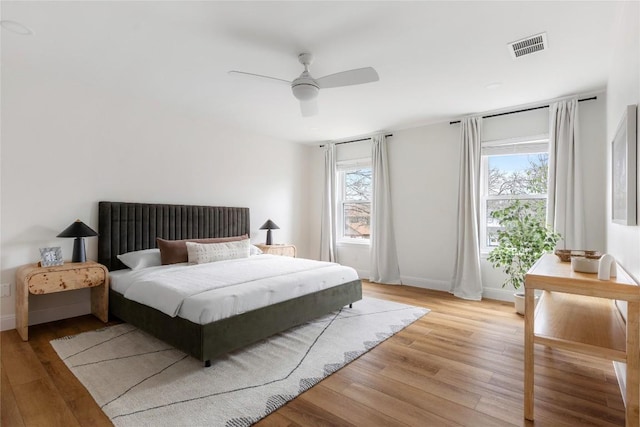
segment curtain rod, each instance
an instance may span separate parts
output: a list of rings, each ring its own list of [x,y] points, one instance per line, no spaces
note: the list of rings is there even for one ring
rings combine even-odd
[[[534,107],[523,109],[507,112],[493,114],[482,116],[483,119],[512,114],[517,113],[524,112],[541,109],[550,107],[548,105],[544,105],[542,106]],[[579,99],[578,102],[593,100],[597,100],[597,96],[587,98]],[[460,119],[456,121],[452,121],[449,123],[450,125],[460,123]]]
[[[335,143],[335,145],[347,144],[351,143],[358,142],[366,141],[372,139],[372,137],[366,137],[368,138],[364,138],[355,140],[346,141]],[[388,134],[384,136],[387,137],[391,137],[394,135],[392,134]],[[320,148],[322,148],[326,145],[322,144],[324,145],[319,145]]]

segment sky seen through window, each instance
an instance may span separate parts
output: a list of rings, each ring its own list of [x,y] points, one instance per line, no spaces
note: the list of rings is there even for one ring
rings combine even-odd
[[[538,155],[538,153],[534,154],[497,155],[489,156],[489,168],[496,168],[505,172],[522,171],[528,168],[531,161],[535,161]]]

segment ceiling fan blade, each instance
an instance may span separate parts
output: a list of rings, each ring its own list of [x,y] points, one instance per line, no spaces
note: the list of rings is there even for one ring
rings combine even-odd
[[[354,85],[378,81],[379,77],[376,71],[371,66],[363,68],[345,71],[329,75],[316,79],[316,81],[320,88],[329,88]]]
[[[277,83],[285,84],[290,86],[291,82],[289,81],[273,77],[261,75],[253,73],[244,72],[240,71],[233,70],[228,72],[228,74],[232,75],[245,76],[262,79],[267,79]]]
[[[317,98],[316,98],[306,101],[300,101],[300,106],[301,112],[303,117],[309,117],[318,114],[318,109]]]

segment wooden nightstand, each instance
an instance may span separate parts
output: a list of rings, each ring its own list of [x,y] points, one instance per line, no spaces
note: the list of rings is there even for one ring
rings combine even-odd
[[[36,264],[30,264],[19,267],[16,272],[16,328],[20,336],[24,341],[28,341],[28,310],[29,294],[38,295],[87,288],[91,288],[91,309],[93,314],[104,322],[108,322],[108,303],[109,279],[108,270],[104,265],[91,261],[81,263],[66,263],[60,266],[46,267],[40,267]]]
[[[254,245],[259,248],[263,253],[267,254],[278,255],[283,256],[296,257],[296,246],[289,244],[278,244],[272,245],[258,244]]]

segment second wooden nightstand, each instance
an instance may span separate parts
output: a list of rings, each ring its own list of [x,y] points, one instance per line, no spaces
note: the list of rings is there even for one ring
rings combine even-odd
[[[278,244],[272,245],[258,244],[254,245],[259,248],[263,253],[267,254],[278,255],[283,256],[296,257],[296,253],[297,251],[295,246],[290,244]]]
[[[93,314],[104,322],[108,322],[108,305],[109,277],[107,268],[103,265],[92,261],[81,263],[66,263],[60,266],[46,267],[40,267],[36,264],[30,264],[19,267],[16,272],[16,329],[23,340],[27,342],[28,336],[29,294],[38,295],[87,288],[91,288],[91,309]]]

